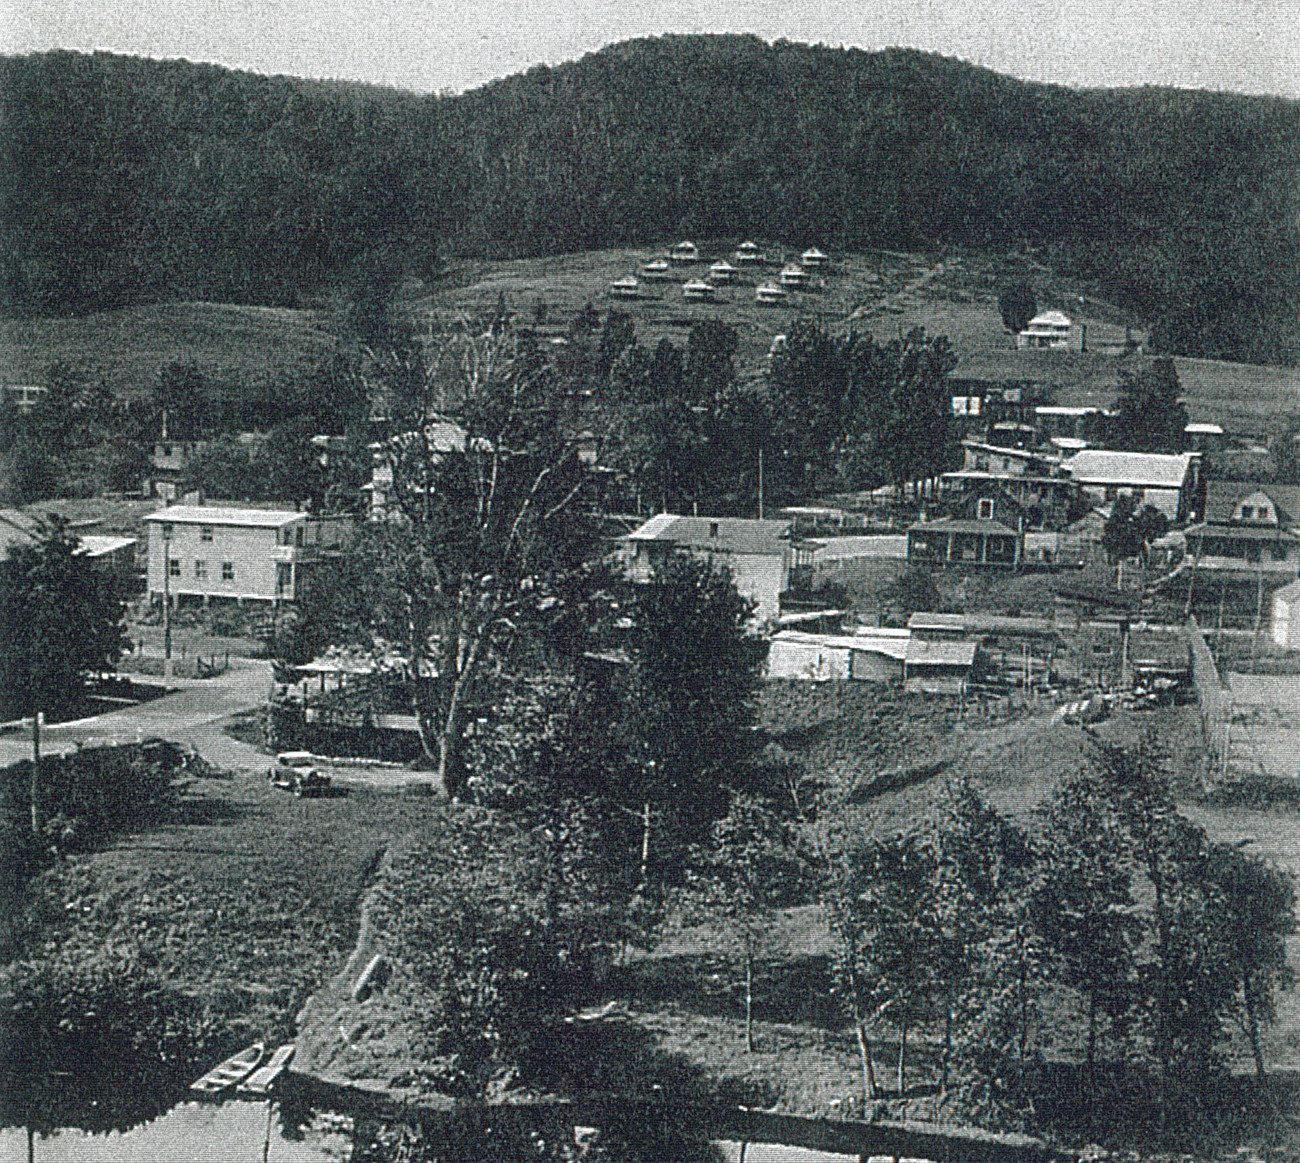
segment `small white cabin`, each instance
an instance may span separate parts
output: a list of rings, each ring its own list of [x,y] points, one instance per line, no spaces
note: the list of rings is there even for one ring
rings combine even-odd
[[[709,279],[715,283],[731,283],[739,272],[737,268],[724,260],[720,260],[709,267]]]
[[[792,263],[786,265],[779,274],[779,281],[782,286],[788,288],[801,288],[807,286],[809,281],[809,276],[807,271],[797,264]]]
[[[716,289],[712,284],[698,279],[692,279],[684,284],[682,289],[684,298],[690,300],[710,300],[715,297]]]
[[[613,281],[609,286],[609,293],[611,297],[621,299],[639,299],[640,291],[638,278],[629,275]]]
[[[806,270],[823,269],[828,263],[828,256],[818,248],[813,247],[804,251],[801,257],[801,264]]]
[[[755,288],[755,298],[757,303],[765,305],[782,305],[788,298],[788,292],[785,287],[770,283],[764,283]]]
[[[684,264],[698,262],[700,257],[698,247],[692,241],[684,240],[674,246],[670,253],[671,262]]]
[[[763,256],[757,244],[751,241],[745,241],[739,245],[734,254],[736,262],[742,264],[751,264],[758,263],[763,260]]]
[[[657,257],[646,262],[641,269],[642,276],[648,280],[663,280],[670,277],[670,264],[667,258]]]

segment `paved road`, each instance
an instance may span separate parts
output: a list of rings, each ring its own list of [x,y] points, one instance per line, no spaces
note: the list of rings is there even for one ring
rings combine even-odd
[[[211,764],[226,771],[266,773],[269,758],[265,751],[230,737],[223,729],[230,718],[264,704],[273,678],[269,661],[232,657],[229,671],[212,679],[172,679],[175,692],[155,700],[90,718],[46,727],[42,735],[42,754],[61,753],[82,745],[136,741],[148,737],[164,738],[193,747]],[[325,765],[335,782],[391,790],[428,783],[430,776],[398,766],[360,767]],[[30,733],[19,731],[0,736],[0,767],[31,756]]]
[[[42,749],[46,754],[71,750],[79,743],[136,740],[153,735],[194,746],[210,762],[222,768],[249,770],[266,766],[266,756],[255,748],[225,735],[223,724],[230,717],[264,704],[271,680],[271,667],[267,661],[232,658],[230,670],[216,678],[200,680],[174,679],[175,692],[158,699],[91,718],[47,727],[42,736]],[[30,736],[25,732],[0,735],[0,764],[31,756]]]

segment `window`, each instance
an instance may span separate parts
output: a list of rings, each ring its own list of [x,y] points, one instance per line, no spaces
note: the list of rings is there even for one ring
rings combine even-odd
[[[977,515],[980,520],[991,520],[994,514],[995,502],[994,498],[985,497],[987,498],[980,498],[978,502]]]
[[[715,522],[710,522],[710,532],[709,534],[711,538],[717,538],[719,534],[719,523]]]
[[[173,558],[168,558],[168,576],[174,578],[179,578],[181,575],[180,560]]]
[[[169,540],[173,535],[173,524],[169,522],[162,523],[162,535],[165,540]]]
[[[214,537],[214,531],[212,526],[200,526],[200,541],[209,543],[213,541]]]
[[[202,560],[195,560],[194,565],[194,576],[196,580],[206,580],[208,576],[207,565],[206,561]]]
[[[223,562],[221,566],[221,581],[230,582],[234,581],[235,577],[234,562]]]

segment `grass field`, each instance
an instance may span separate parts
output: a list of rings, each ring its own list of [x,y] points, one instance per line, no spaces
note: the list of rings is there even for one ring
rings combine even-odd
[[[76,316],[0,319],[0,378],[10,384],[44,384],[53,363],[61,361],[89,374],[101,375],[115,392],[134,395],[156,383],[160,368],[171,362],[195,362],[207,378],[218,382],[266,383],[294,369],[315,363],[332,349],[335,339],[325,328],[326,314],[319,311],[196,302],[131,307]]]
[[[55,947],[91,962],[99,949],[126,948],[171,984],[202,997],[232,1031],[276,1040],[292,1033],[294,1016],[310,994],[347,958],[356,934],[360,899],[386,846],[398,835],[423,826],[439,811],[432,801],[356,791],[346,797],[300,801],[269,787],[259,773],[242,773],[229,780],[204,780],[191,786],[174,821],[146,832],[123,835],[105,850],[67,860],[37,877],[27,888],[33,915],[41,927],[28,952]]]

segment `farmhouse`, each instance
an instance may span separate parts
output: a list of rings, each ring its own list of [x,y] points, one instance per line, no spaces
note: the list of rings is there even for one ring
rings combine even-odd
[[[674,246],[669,254],[672,262],[680,264],[689,264],[698,262],[700,257],[698,247],[692,241],[684,240]]]
[[[812,247],[803,252],[800,260],[803,267],[808,270],[815,270],[824,268],[828,262],[828,256],[818,248]]]
[[[754,618],[760,622],[772,621],[780,614],[780,596],[788,591],[792,559],[792,522],[733,518],[690,517],[665,513],[656,515],[621,540],[621,554],[627,578],[634,582],[648,582],[654,570],[675,553],[686,553],[728,569],[739,594],[755,603]]]
[[[763,305],[782,305],[788,298],[788,291],[782,286],[769,283],[757,285],[755,292],[756,302]]]
[[[151,600],[168,592],[177,600],[183,597],[200,597],[205,603],[213,597],[263,601],[294,601],[306,573],[344,545],[352,524],[348,518],[315,518],[301,511],[192,505],[179,505],[162,509],[144,518],[148,531],[147,585]]]
[[[609,286],[609,293],[613,298],[626,299],[637,299],[640,295],[639,280],[634,276],[625,276],[612,282]]]
[[[693,278],[682,286],[683,297],[688,300],[705,301],[714,299],[717,289],[710,283]]]
[[[731,283],[739,272],[737,268],[724,260],[719,260],[711,265],[709,269],[709,279],[715,283]]]
[[[665,280],[671,277],[670,264],[667,258],[657,257],[646,262],[641,269],[642,276],[648,280],[657,281]]]
[[[757,244],[748,240],[741,243],[737,248],[734,254],[735,261],[740,264],[752,264],[762,262],[763,256]]]
[[[1072,320],[1060,311],[1051,310],[1039,314],[1032,318],[1026,328],[1017,334],[1016,345],[1018,349],[1068,349]]]
[[[1267,484],[1210,481],[1206,486],[1205,521],[1186,530],[1187,551],[1195,569],[1216,573],[1270,573],[1294,576],[1300,567],[1300,536],[1296,531],[1300,524],[1300,487]]]
[[[1150,504],[1174,522],[1184,521],[1196,513],[1200,488],[1200,459],[1198,453],[1158,454],[1086,449],[1077,453],[1063,464],[1062,468],[1082,489],[1086,496],[1103,503],[1111,503],[1121,494],[1131,495],[1138,509]]]
[[[967,440],[963,442],[963,470],[1000,475],[1046,475],[1057,462],[1053,458],[1020,448]]]

